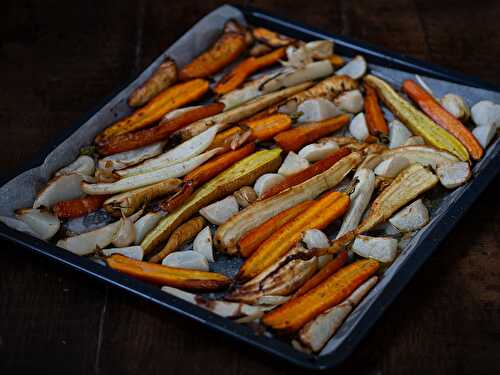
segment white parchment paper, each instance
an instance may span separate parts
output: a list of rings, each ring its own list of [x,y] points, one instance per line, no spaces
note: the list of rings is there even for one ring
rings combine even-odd
[[[222,6],[202,19],[172,46],[168,49],[132,83],[95,114],[73,134],[50,153],[42,165],[27,171],[16,177],[0,188],[0,215],[13,216],[13,210],[22,207],[31,207],[37,191],[41,189],[56,170],[68,164],[76,158],[81,147],[91,144],[96,134],[120,117],[130,113],[126,100],[132,90],[142,83],[167,55],[175,59],[181,67],[208,47],[220,32],[225,21],[233,17],[245,25],[244,17],[237,9],[230,6]],[[383,275],[380,281],[348,318],[345,323],[322,351],[320,355],[331,353],[348,338],[370,305],[375,301],[387,284],[417,247],[425,238],[429,230],[445,215],[448,208],[467,190],[467,185],[449,193],[435,210],[430,224],[413,238],[402,253]],[[485,90],[477,89],[425,77],[426,82],[438,97],[450,92],[460,94],[471,104],[487,99],[500,104],[500,94]],[[391,69],[370,65],[372,72],[398,87],[405,78],[414,78],[415,75]],[[490,146],[483,160],[475,165],[474,172],[478,173],[491,157],[494,149],[500,147],[498,139],[495,144]],[[222,256],[213,267],[220,272],[234,267],[234,261]]]

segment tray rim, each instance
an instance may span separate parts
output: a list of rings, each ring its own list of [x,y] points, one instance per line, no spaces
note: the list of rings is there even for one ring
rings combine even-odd
[[[321,370],[333,368],[345,360],[377,321],[386,309],[427,259],[437,248],[472,204],[498,173],[495,167],[500,161],[500,148],[498,142],[491,159],[469,185],[468,194],[463,194],[448,211],[450,214],[440,221],[426,237],[426,246],[419,250],[419,257],[410,256],[393,277],[359,322],[355,330],[336,350],[321,356],[306,354],[296,350],[290,344],[265,336],[258,336],[248,327],[211,313],[197,306],[161,291],[156,287],[100,265],[86,258],[78,256],[56,246],[12,229],[0,222],[0,237],[21,245],[31,251],[56,261],[68,267],[84,273],[98,280],[114,286],[152,302],[163,308],[195,321],[211,329],[222,333],[303,368]],[[350,56],[360,52],[370,61],[384,66],[422,74],[444,80],[500,93],[500,87],[484,82],[476,77],[448,70],[423,61],[396,53],[347,37],[327,32],[252,7],[234,6],[241,11],[249,23],[269,27],[288,34],[306,39],[316,37],[333,39],[341,53]],[[123,89],[133,82],[141,72],[108,96],[72,126],[58,134],[38,156],[9,176],[0,179],[0,186],[29,169],[41,164],[48,154],[81,126]]]

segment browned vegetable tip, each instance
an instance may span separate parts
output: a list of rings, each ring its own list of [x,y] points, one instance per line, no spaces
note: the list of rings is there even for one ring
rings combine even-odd
[[[270,30],[262,27],[257,27],[252,29],[252,33],[255,39],[271,47],[276,48],[280,47],[287,46],[295,42],[295,39],[289,37]]]
[[[257,43],[250,49],[249,53],[251,56],[258,57],[268,53],[272,50],[268,45],[261,43]]]
[[[188,221],[177,228],[172,234],[169,238],[167,243],[161,251],[153,256],[149,261],[153,263],[159,263],[169,254],[177,250],[184,244],[194,239],[198,233],[202,230],[206,223],[202,216],[198,216]]]
[[[158,66],[158,67],[144,83],[132,92],[128,100],[128,104],[132,107],[138,107],[143,105],[163,90],[167,88],[175,82],[178,76],[177,67],[175,61],[168,57]]]

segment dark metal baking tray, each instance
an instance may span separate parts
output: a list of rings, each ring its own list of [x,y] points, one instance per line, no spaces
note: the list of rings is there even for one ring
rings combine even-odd
[[[399,271],[390,280],[376,300],[371,304],[346,340],[331,353],[319,356],[310,355],[297,351],[288,343],[275,338],[259,335],[248,327],[215,315],[203,309],[163,292],[158,288],[137,280],[95,263],[87,258],[77,256],[54,245],[37,239],[0,224],[0,236],[23,246],[32,251],[148,300],[162,307],[198,322],[205,326],[238,340],[249,344],[275,356],[302,367],[312,369],[327,369],[336,366],[348,356],[424,262],[437,248],[457,222],[497,174],[500,163],[500,145],[498,141],[491,152],[487,161],[447,212],[419,244],[418,255],[409,256]],[[347,56],[363,54],[369,63],[416,73],[469,86],[500,92],[499,88],[475,78],[441,68],[345,37],[329,33],[252,8],[239,7],[250,24],[267,27],[299,39],[306,40],[327,38],[335,40],[337,53]],[[55,140],[49,148],[36,159],[14,174],[15,176],[28,169],[41,164],[47,155],[60,143],[83,124],[101,108],[99,107]],[[10,177],[2,180],[0,186],[12,178]]]

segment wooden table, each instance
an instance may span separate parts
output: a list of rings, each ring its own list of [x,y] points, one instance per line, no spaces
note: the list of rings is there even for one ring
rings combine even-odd
[[[119,374],[260,374],[300,372],[261,353],[201,328],[193,323],[29,253],[18,246],[2,241],[0,281],[0,372],[4,374],[24,373],[30,370],[54,371],[75,374],[108,373]],[[120,85],[136,75],[201,17],[219,5],[216,1],[148,1],[144,0],[87,2],[27,1],[3,3],[0,26],[0,69],[2,76],[0,95],[0,157],[2,174],[9,174],[37,155],[47,142],[81,117]],[[412,281],[350,358],[339,370],[351,374],[500,373],[500,257],[499,246],[500,218],[497,195],[500,184],[498,177]],[[255,0],[247,3],[332,32],[343,34],[479,77],[500,85],[500,34],[498,30],[500,3],[495,1],[483,2],[450,1],[444,3],[403,0],[395,1],[325,1]]]

